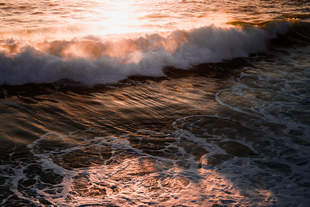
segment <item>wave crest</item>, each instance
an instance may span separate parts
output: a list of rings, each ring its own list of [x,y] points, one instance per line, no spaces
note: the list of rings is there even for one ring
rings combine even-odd
[[[35,42],[18,40],[0,40],[0,85],[6,84],[15,85],[19,85],[27,83],[51,83],[63,79],[69,79],[89,85],[110,83],[114,83],[133,75],[154,76],[164,76],[162,69],[166,66],[172,66],[183,69],[186,69],[193,65],[204,63],[212,63],[239,57],[246,57],[253,53],[263,52],[267,50],[268,39],[277,38],[277,34],[286,34],[292,23],[290,20],[285,22],[275,22],[267,24],[262,28],[257,26],[249,25],[243,27],[235,26],[219,27],[212,25],[194,29],[188,31],[180,30],[164,34],[146,34],[142,36],[134,38],[123,38],[111,41],[106,38],[91,36],[80,38],[76,38],[70,41],[62,40],[53,41]]]

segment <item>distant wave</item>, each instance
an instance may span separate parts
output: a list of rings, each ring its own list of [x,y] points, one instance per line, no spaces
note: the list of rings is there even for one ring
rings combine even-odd
[[[247,57],[252,53],[256,53],[263,52],[267,50],[269,40],[277,38],[278,33],[284,35],[291,31],[295,31],[299,33],[305,32],[305,28],[309,29],[309,23],[305,23],[296,20],[292,21],[272,22],[263,25],[237,24],[233,26],[221,27],[213,25],[194,29],[187,31],[182,30],[174,31],[168,34],[146,34],[132,39],[106,40],[99,37],[89,36],[69,41],[61,40],[55,41],[35,42],[10,39],[0,39],[0,85],[6,84],[13,85],[20,85],[28,83],[51,83],[63,79],[69,79],[89,85],[111,83],[115,83],[132,75],[155,76],[153,77],[164,76],[162,69],[166,66],[172,66],[183,69],[186,69],[193,65],[204,63],[212,63],[239,57]],[[301,38],[310,38],[305,35],[301,34]]]

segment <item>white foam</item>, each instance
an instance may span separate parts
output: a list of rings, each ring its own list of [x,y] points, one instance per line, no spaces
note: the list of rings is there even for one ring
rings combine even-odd
[[[242,29],[230,26],[224,27],[218,27],[213,25],[185,31],[174,31],[168,34],[147,34],[132,39],[126,38],[110,41],[107,37],[89,38],[76,38],[70,41],[36,42],[8,39],[10,40],[0,40],[0,85],[6,84],[15,85],[19,85],[29,83],[51,83],[63,79],[69,79],[90,85],[98,84],[115,83],[130,76],[137,75],[160,77],[165,75],[162,70],[164,66],[172,66],[183,69],[186,69],[193,65],[202,63],[219,62],[238,57],[246,57],[250,54],[266,51],[267,41],[272,38],[275,38],[277,33],[286,33],[290,22],[268,24],[267,31],[254,26],[249,26]]]

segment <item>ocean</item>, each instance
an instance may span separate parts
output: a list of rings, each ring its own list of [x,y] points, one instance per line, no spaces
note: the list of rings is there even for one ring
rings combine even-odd
[[[305,0],[116,0],[0,0],[0,206],[58,206],[71,207],[102,206],[106,207],[127,206],[185,207],[198,206],[215,207],[234,206],[260,206],[307,207],[310,200],[310,2]]]

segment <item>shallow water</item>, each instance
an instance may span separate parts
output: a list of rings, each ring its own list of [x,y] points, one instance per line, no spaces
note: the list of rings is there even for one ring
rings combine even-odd
[[[1,2],[0,67],[0,206],[307,206],[309,201],[310,181],[309,144],[310,134],[310,70],[309,3],[304,1],[127,1],[32,1]]]

